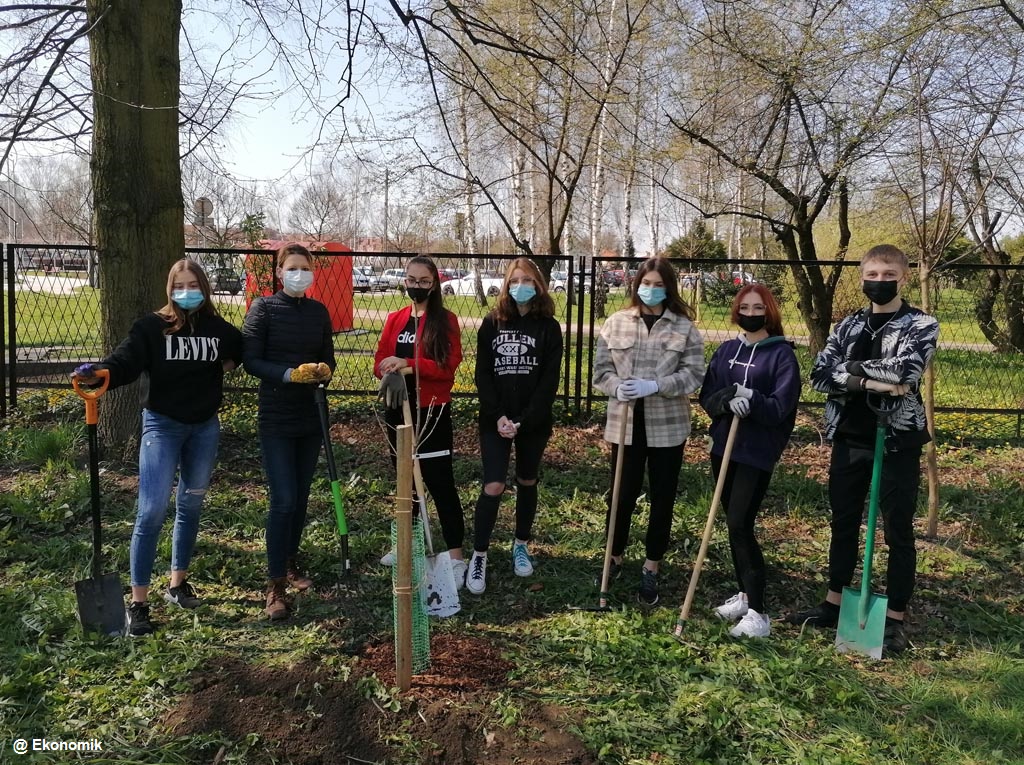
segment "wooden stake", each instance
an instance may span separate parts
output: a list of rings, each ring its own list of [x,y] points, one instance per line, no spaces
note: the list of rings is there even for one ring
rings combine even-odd
[[[412,666],[412,482],[413,429],[410,425],[397,426],[397,465],[396,516],[397,538],[396,551],[397,583],[394,590],[397,605],[396,634],[396,677],[400,691],[407,691],[411,688]]]

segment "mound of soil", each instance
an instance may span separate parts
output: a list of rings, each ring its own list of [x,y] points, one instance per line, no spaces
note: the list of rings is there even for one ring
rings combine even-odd
[[[192,688],[162,722],[174,735],[216,734],[238,742],[255,733],[279,761],[299,765],[414,762],[418,765],[590,765],[597,762],[577,738],[563,731],[571,720],[563,709],[528,704],[519,720],[507,728],[501,727],[491,703],[507,685],[510,667],[493,644],[482,638],[441,633],[432,637],[430,672],[414,676],[411,690],[400,697],[401,709],[394,713],[358,691],[358,679],[374,674],[385,687],[395,686],[394,646],[388,642],[368,647],[348,681],[311,662],[288,668],[251,666],[234,657],[223,657],[196,672],[191,679]],[[418,753],[396,752],[383,742],[396,733],[415,741]]]

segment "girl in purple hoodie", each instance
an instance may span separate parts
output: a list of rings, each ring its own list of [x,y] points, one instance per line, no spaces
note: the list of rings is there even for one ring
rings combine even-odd
[[[755,521],[773,472],[793,430],[801,385],[800,369],[792,346],[785,338],[778,304],[766,286],[755,283],[743,287],[732,302],[731,319],[742,331],[716,349],[709,364],[700,393],[700,403],[712,419],[711,430],[712,443],[711,458],[713,475],[716,481],[721,470],[726,437],[733,417],[741,418],[726,475],[722,498],[725,509],[732,557],[740,591],[714,611],[721,618],[738,622],[730,632],[733,636],[766,637],[771,631],[765,608],[765,560],[754,533]]]

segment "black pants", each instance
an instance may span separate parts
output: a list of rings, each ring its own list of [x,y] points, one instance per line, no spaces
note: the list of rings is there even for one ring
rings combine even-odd
[[[522,480],[534,481],[538,479],[541,460],[551,433],[549,428],[518,433],[513,440],[502,437],[495,428],[481,426],[480,439],[484,484],[501,482],[505,483],[513,445],[516,451],[516,471],[517,487],[515,521],[515,537],[525,541],[531,539],[537,504],[537,483],[527,486],[518,482]],[[474,551],[487,552],[500,505],[500,496],[489,496],[482,490],[476,504],[474,516]]]
[[[612,552],[616,557],[622,555],[627,545],[632,517],[636,509],[636,504],[643,487],[645,465],[649,481],[650,514],[645,542],[647,560],[660,561],[667,551],[670,541],[672,517],[679,476],[683,460],[685,443],[670,447],[648,447],[643,416],[636,416],[634,420],[633,444],[625,447],[616,520],[613,539]],[[612,443],[611,460],[613,480],[619,446]],[[610,518],[611,496],[610,491],[605,529],[607,533]]]
[[[465,532],[463,509],[453,475],[453,430],[450,407],[448,403],[419,409],[419,439],[414,449],[415,454],[427,454],[437,451],[448,451],[448,455],[423,458],[419,462],[424,484],[435,504],[445,542],[448,549],[463,547]],[[385,417],[393,464],[396,464],[396,426],[403,423],[402,410],[387,410]],[[417,415],[413,412],[414,424]]]
[[[726,473],[722,496],[722,505],[725,509],[732,559],[739,589],[747,595],[749,607],[761,614],[765,613],[766,568],[762,551],[754,533],[756,518],[769,485],[772,473],[747,465],[730,462]],[[722,467],[722,457],[711,454],[712,474],[717,483]]]
[[[916,554],[913,524],[920,481],[921,446],[885,453],[882,468],[879,503],[884,525],[884,537],[888,550],[887,593],[889,610],[904,611],[911,597],[915,582]],[[832,512],[831,530],[832,534],[829,555],[829,589],[839,592],[851,583],[859,555],[859,537],[873,466],[873,449],[837,439],[833,446],[829,475],[829,493]]]

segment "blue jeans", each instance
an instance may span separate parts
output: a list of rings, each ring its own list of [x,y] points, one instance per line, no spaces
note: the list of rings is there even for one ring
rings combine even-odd
[[[293,437],[274,436],[262,431],[260,435],[261,453],[269,491],[269,510],[266,523],[266,538],[268,569],[268,579],[280,578],[286,576],[288,561],[297,555],[305,522],[309,493],[323,439],[319,433]]]
[[[131,586],[150,586],[159,537],[165,518],[176,473],[180,471],[176,494],[176,510],[172,541],[172,570],[185,571],[189,567],[198,531],[200,513],[216,460],[220,429],[217,415],[200,424],[186,424],[169,417],[144,409],[142,413],[143,425],[139,459],[139,495],[136,520],[130,547]]]

